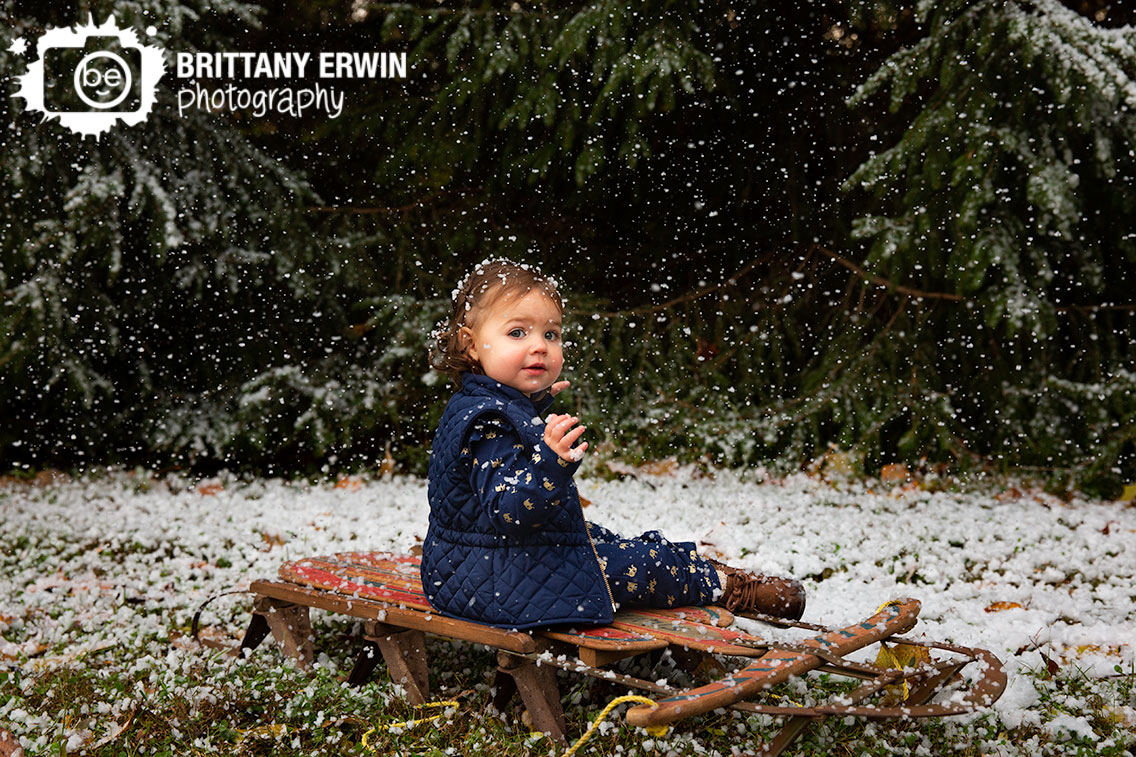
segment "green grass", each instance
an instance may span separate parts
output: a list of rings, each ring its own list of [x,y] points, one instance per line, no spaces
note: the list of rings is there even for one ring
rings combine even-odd
[[[17,584],[0,603],[0,728],[24,740],[28,757],[84,754],[111,757],[142,755],[470,755],[476,757],[559,755],[564,751],[522,725],[518,702],[504,714],[491,711],[489,690],[495,668],[495,655],[483,647],[431,638],[428,643],[433,698],[461,702],[437,720],[402,729],[389,726],[438,713],[408,706],[380,666],[370,681],[357,688],[343,683],[361,643],[361,624],[336,615],[313,612],[317,665],[301,670],[268,640],[244,661],[186,641],[192,608],[184,597],[210,583],[193,569],[183,568],[178,592],[167,586],[167,561],[212,558],[211,571],[229,569],[229,556],[173,550],[168,541],[53,533],[39,526],[6,529],[1,516],[0,569],[10,576],[37,565],[28,575],[49,578],[58,570],[81,579],[89,569],[96,582],[105,576],[113,588],[84,594],[78,583],[54,590]],[[1136,743],[1136,669],[1128,662],[1106,678],[1094,677],[1063,659],[1025,669],[1022,664],[1039,656],[1026,653],[1008,661],[1012,686],[1005,699],[1025,714],[1013,728],[993,711],[963,717],[878,722],[836,717],[811,725],[794,744],[790,754],[850,756],[908,754],[1009,755],[1130,755]],[[777,718],[723,711],[683,721],[665,737],[654,738],[623,723],[621,707],[580,751],[579,755],[686,755],[750,753],[779,729]],[[609,683],[563,672],[559,677],[570,739],[578,737],[607,703],[627,690]],[[204,621],[234,644],[250,617],[250,597],[234,594],[210,605]],[[815,675],[779,686],[772,694],[806,704],[840,693],[848,686],[832,676]],[[663,663],[652,669],[631,660],[624,671],[653,680],[665,675],[684,685],[692,681]],[[1076,735],[1053,727],[1063,721],[1092,729],[1092,735]],[[134,572],[116,580],[114,572],[126,563]],[[983,567],[980,561],[967,565],[978,574]],[[215,576],[210,590],[226,583]],[[1020,692],[1037,692],[1032,702]]]
[[[316,617],[317,666],[299,669],[268,641],[247,660],[235,660],[208,648],[173,645],[165,635],[140,635],[104,649],[68,658],[66,648],[54,648],[35,659],[16,660],[0,673],[0,701],[15,733],[37,740],[28,755],[90,754],[103,756],[240,754],[255,755],[492,755],[496,757],[562,753],[549,740],[529,734],[516,709],[501,714],[491,713],[489,688],[494,668],[494,654],[482,647],[432,638],[428,644],[435,698],[461,702],[435,721],[393,730],[390,725],[438,713],[408,707],[380,667],[370,681],[357,689],[342,682],[359,646],[356,624],[331,616]],[[1022,673],[1031,677],[1042,698],[1031,708],[1039,722],[1005,730],[991,713],[972,717],[879,722],[834,718],[810,726],[790,753],[807,755],[980,754],[992,753],[1125,755],[1135,739],[1117,714],[1134,703],[1134,670],[1118,670],[1115,678],[1093,680],[1072,667],[1053,673],[1044,668]],[[683,721],[665,738],[655,739],[613,717],[578,753],[588,755],[692,755],[714,750],[726,755],[736,746],[747,752],[775,732],[778,719],[729,711]],[[583,733],[589,721],[610,700],[626,691],[612,684],[563,673],[560,680],[571,739]],[[803,703],[839,691],[842,684],[822,674],[778,688],[781,696]],[[1062,714],[1088,717],[1096,739],[1056,737],[1041,725]],[[67,751],[68,734],[76,732],[85,738],[70,738],[75,749]],[[20,709],[33,719],[12,717]]]

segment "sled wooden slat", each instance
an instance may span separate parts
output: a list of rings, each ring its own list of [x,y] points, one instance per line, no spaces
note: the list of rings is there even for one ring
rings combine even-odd
[[[416,610],[406,609],[366,599],[361,599],[276,581],[255,581],[250,586],[250,590],[260,595],[362,619],[383,622],[404,628],[426,632],[474,643],[484,644],[509,651],[526,653],[536,650],[536,645],[531,635],[522,632],[506,630]]]
[[[537,632],[540,636],[594,651],[618,655],[613,659],[621,659],[627,656],[662,649],[668,646],[668,642],[657,638],[610,627],[600,627],[581,630],[543,630]]]

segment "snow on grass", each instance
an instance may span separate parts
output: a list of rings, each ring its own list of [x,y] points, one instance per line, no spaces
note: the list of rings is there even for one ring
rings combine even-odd
[[[728,471],[704,478],[682,470],[676,475],[579,482],[590,519],[628,535],[659,528],[672,540],[690,540],[737,566],[801,578],[809,594],[805,620],[838,626],[860,621],[888,599],[911,595],[924,603],[920,623],[911,635],[989,649],[1006,663],[1011,685],[994,710],[1001,728],[1036,728],[1053,739],[1090,738],[1094,730],[1082,711],[1101,710],[1101,702],[1066,700],[1054,710],[1046,666],[1087,679],[1130,678],[1136,663],[1136,508],[1110,502],[1058,499],[1036,491],[952,492],[796,476],[759,482]],[[426,482],[414,479],[310,484],[275,480],[240,481],[229,476],[205,482],[117,473],[38,488],[14,483],[0,489],[0,541],[4,546],[0,579],[0,663],[26,683],[45,671],[112,647],[132,663],[131,675],[145,679],[148,671],[190,666],[196,652],[169,643],[187,630],[194,609],[209,596],[275,575],[281,562],[311,555],[363,549],[408,551],[426,532]],[[0,695],[0,717],[27,746],[42,745],[44,731],[60,727],[50,713],[30,713],[20,697]],[[247,603],[237,599],[210,619],[237,634],[248,613]],[[90,702],[91,710],[119,715],[130,707],[116,702]],[[1130,719],[1136,700],[1108,704],[1117,718]],[[93,737],[74,728],[64,734],[72,749]]]

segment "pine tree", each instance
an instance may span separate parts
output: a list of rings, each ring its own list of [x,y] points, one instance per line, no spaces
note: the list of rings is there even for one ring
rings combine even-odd
[[[302,216],[295,209],[315,197],[302,178],[259,151],[230,120],[194,110],[180,117],[171,102],[161,99],[147,122],[87,139],[23,111],[21,99],[4,98],[0,111],[8,129],[0,151],[4,229],[0,239],[0,285],[5,293],[0,313],[0,402],[5,423],[0,435],[3,459],[36,465],[139,459],[163,447],[179,455],[210,452],[239,432],[228,412],[211,417],[200,412],[211,403],[233,403],[229,387],[257,376],[265,364],[295,360],[314,348],[319,335],[291,328],[293,321],[319,309],[323,260],[305,238]],[[84,4],[83,17],[51,6],[4,4],[0,48],[8,52],[17,38],[27,43],[27,54],[0,54],[0,71],[5,79],[22,73],[44,28],[87,22],[86,12],[100,24],[113,12],[121,26],[156,27],[159,46],[209,50],[225,42],[212,29],[223,23],[256,24],[256,7],[244,2],[155,1]],[[214,23],[198,23],[204,14]]]
[[[1136,239],[1121,222],[1133,212],[1133,31],[1092,0],[1075,12],[1052,0],[802,3],[787,7],[662,0],[622,6],[609,0],[517,4],[263,0],[262,5],[150,0],[81,7],[141,27],[154,23],[170,48],[226,49],[224,30],[244,29],[247,49],[391,49],[408,51],[412,77],[357,86],[342,120],[308,120],[273,135],[274,123],[225,114],[176,116],[167,101],[147,123],[94,142],[77,141],[7,105],[11,138],[1,147],[6,227],[0,246],[4,292],[0,403],[19,428],[2,438],[7,461],[142,459],[292,468],[394,457],[418,472],[447,387],[425,364],[425,342],[453,284],[471,263],[497,253],[542,264],[566,285],[574,408],[587,416],[600,454],[798,464],[837,446],[871,471],[892,460],[1041,466],[1107,488],[1133,475],[1132,301],[1124,286]],[[3,46],[46,25],[82,21],[57,11],[17,12],[10,1]],[[21,60],[8,53],[0,64],[11,75]]]
[[[1125,281],[1136,259],[1136,238],[1125,221],[1136,208],[1136,31],[1133,27],[1105,28],[1053,0],[958,0],[944,3],[919,2],[916,13],[927,34],[917,43],[892,55],[849,101],[862,106],[886,98],[891,111],[909,115],[907,128],[896,143],[867,160],[847,182],[878,196],[881,212],[858,219],[853,233],[872,242],[864,267],[883,278],[950,297],[914,301],[895,328],[911,332],[901,345],[915,341],[935,349],[911,352],[912,376],[921,373],[929,392],[949,398],[934,421],[976,451],[1019,464],[1066,467],[1071,463],[1116,481],[1122,471],[1132,476],[1133,420],[1136,408],[1133,379],[1133,298]]]

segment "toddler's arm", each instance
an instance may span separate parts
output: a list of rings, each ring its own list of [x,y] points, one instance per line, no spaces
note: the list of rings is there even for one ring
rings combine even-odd
[[[471,483],[485,510],[505,534],[520,534],[539,527],[556,515],[557,508],[571,506],[569,485],[580,462],[563,460],[542,442],[533,453],[527,453],[517,433],[507,421],[494,418],[475,425],[470,438],[470,448],[473,459]]]

